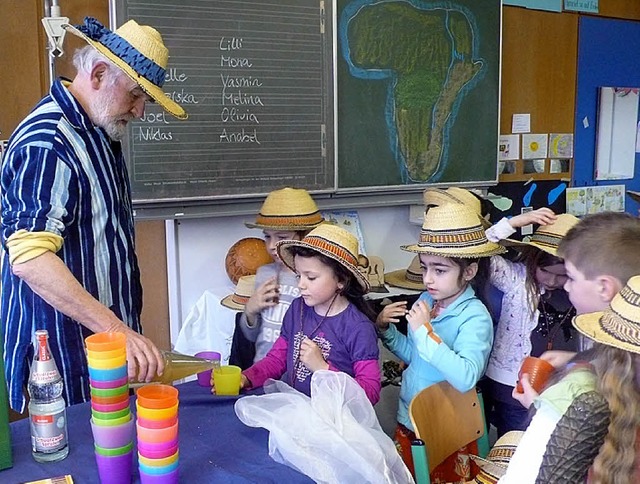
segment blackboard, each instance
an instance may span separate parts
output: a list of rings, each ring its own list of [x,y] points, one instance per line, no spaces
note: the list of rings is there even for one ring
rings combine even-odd
[[[148,0],[116,0],[115,5],[115,23],[120,25],[130,18],[159,29],[169,50],[170,57],[164,90],[188,112],[189,120],[177,121],[153,104],[148,105],[142,120],[131,123],[124,147],[129,166],[134,204],[258,196],[285,185],[304,187],[312,191],[335,190],[332,12],[330,1],[308,0]]]
[[[500,64],[501,0],[419,1],[337,0],[337,29],[338,51],[337,59],[338,137],[338,189],[371,191],[371,188],[413,187],[431,183],[482,185],[496,184],[497,180],[497,153]]]

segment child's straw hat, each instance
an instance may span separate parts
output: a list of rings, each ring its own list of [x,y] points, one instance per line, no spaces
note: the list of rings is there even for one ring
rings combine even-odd
[[[482,205],[480,199],[473,193],[467,189],[456,187],[450,187],[446,189],[432,188],[425,190],[423,196],[425,206],[430,207],[435,206],[439,206],[444,204],[457,203],[465,205],[472,209],[478,214],[482,225],[485,229],[492,225],[482,214]]]
[[[486,458],[482,458],[477,456],[470,456],[480,468],[480,472],[476,475],[474,480],[467,482],[477,484],[496,484],[505,473],[509,463],[524,433],[523,431],[510,431],[501,436],[495,443]]]
[[[255,223],[244,223],[249,228],[259,228],[265,230],[290,231],[308,231],[318,226],[324,220],[315,202],[306,190],[286,187],[282,189],[273,191],[268,194],[256,218]]]
[[[579,315],[573,318],[573,325],[583,334],[596,342],[631,352],[640,354],[640,276],[631,277],[626,285],[612,300],[609,307],[603,311]]]
[[[488,241],[484,230],[481,226],[478,214],[466,205],[454,203],[431,207],[425,215],[418,244],[401,246],[402,250],[417,253],[425,253],[444,257],[471,258],[486,257],[503,253],[507,251],[498,244]]]
[[[93,17],[85,17],[83,25],[74,26],[64,23],[63,28],[80,37],[117,66],[131,79],[139,85],[142,90],[150,96],[167,112],[180,119],[186,119],[187,115],[182,107],[176,103],[164,93],[162,89],[165,79],[169,53],[159,32],[150,26],[140,25],[135,20],[130,20],[112,32]]]
[[[529,241],[524,242],[507,238],[503,241],[505,246],[532,246],[544,251],[554,256],[557,256],[557,251],[561,240],[571,228],[579,222],[578,218],[570,214],[558,214],[556,220],[553,224],[543,226],[539,226],[534,233]]]
[[[415,256],[412,260],[408,268],[390,272],[385,274],[385,283],[392,286],[407,289],[421,291],[425,290],[420,263],[418,256]]]
[[[294,256],[290,250],[294,246],[312,249],[338,262],[354,275],[366,293],[371,288],[365,275],[358,269],[359,261],[366,258],[359,254],[358,239],[346,230],[333,224],[325,223],[314,229],[300,241],[296,240],[286,240],[279,242],[276,246],[278,255],[286,266],[295,271]]]
[[[640,192],[636,191],[628,190],[626,190],[626,194],[633,200],[637,202],[640,202]]]
[[[246,303],[253,294],[255,285],[255,275],[248,275],[240,277],[234,291],[234,293],[225,297],[221,301],[222,305],[230,309],[238,311],[243,311]]]

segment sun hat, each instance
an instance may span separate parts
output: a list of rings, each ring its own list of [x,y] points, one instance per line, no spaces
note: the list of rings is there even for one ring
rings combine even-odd
[[[243,311],[246,303],[253,293],[255,285],[255,275],[247,275],[239,278],[233,294],[228,295],[221,300],[222,305],[230,309],[238,311]]]
[[[471,457],[476,464],[480,467],[480,471],[473,480],[467,481],[468,483],[489,484],[496,484],[499,480],[506,472],[509,463],[524,433],[523,431],[509,431],[501,436],[495,443],[486,458],[482,458],[471,454]]]
[[[91,17],[85,17],[83,25],[73,26],[69,24],[63,24],[63,28],[84,40],[118,67],[131,79],[139,85],[142,90],[150,96],[167,112],[180,119],[186,119],[187,115],[182,107],[167,96],[162,89],[164,83],[169,54],[167,49],[159,32],[150,26],[140,25],[134,20],[129,20],[113,32],[104,26],[96,19]]]
[[[450,187],[446,189],[436,188],[430,188],[425,190],[423,196],[425,206],[430,207],[453,203],[457,203],[465,205],[472,209],[479,216],[482,226],[486,229],[492,225],[482,214],[482,205],[480,199],[471,191],[463,188],[455,187]]]
[[[506,246],[517,246],[515,247],[530,246],[535,247],[557,257],[558,247],[562,239],[571,228],[579,222],[578,218],[570,214],[558,214],[556,220],[553,224],[543,226],[539,226],[529,240],[525,241],[520,241],[512,239],[506,239],[502,241]]]
[[[580,333],[599,343],[640,354],[640,276],[632,276],[626,285],[612,300],[608,308],[603,311],[583,314],[574,317],[573,324]]]
[[[256,218],[255,223],[244,223],[249,228],[259,228],[265,230],[296,231],[306,231],[314,228],[321,224],[324,220],[315,202],[306,190],[287,187],[282,189],[273,191],[268,194]]]
[[[390,272],[385,274],[385,283],[391,286],[418,291],[424,291],[425,287],[422,277],[422,271],[420,265],[419,257],[415,256],[407,268]]]
[[[401,246],[401,249],[409,252],[422,253],[446,257],[469,258],[486,257],[503,253],[507,250],[498,244],[488,240],[476,212],[466,205],[455,203],[450,203],[431,208],[426,212],[418,243],[417,244]]]
[[[324,223],[315,228],[301,240],[282,240],[276,246],[278,255],[286,266],[295,271],[294,256],[290,249],[295,246],[312,249],[338,262],[353,274],[366,293],[370,290],[370,285],[365,275],[358,269],[358,265],[365,265],[366,257],[359,254],[358,240],[354,235],[339,226],[328,223]]]

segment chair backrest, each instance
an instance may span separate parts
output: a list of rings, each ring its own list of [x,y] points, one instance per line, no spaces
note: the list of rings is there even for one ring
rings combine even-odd
[[[424,389],[413,398],[409,407],[409,413],[417,437],[424,441],[427,453],[430,473],[451,454],[457,450],[483,436],[485,427],[483,412],[475,388],[465,393],[461,393],[444,381]]]

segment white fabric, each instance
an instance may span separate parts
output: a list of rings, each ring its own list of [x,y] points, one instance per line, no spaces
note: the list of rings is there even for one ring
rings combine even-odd
[[[269,430],[269,453],[272,458],[305,474],[318,483],[355,483],[406,484],[414,482],[391,439],[382,431],[372,406],[363,389],[346,373],[321,370],[313,373],[311,381],[311,397],[302,394],[281,381],[270,380],[264,387],[265,395],[243,397],[235,403],[235,411],[242,422],[253,427],[263,427]]]
[[[507,238],[514,233],[515,233],[515,229],[511,225],[506,217],[501,219],[498,223],[494,224],[485,231],[487,239],[492,242],[498,242],[502,240]]]
[[[498,484],[534,484],[539,472],[549,439],[562,415],[548,405],[542,404],[533,418],[518,445],[515,452],[510,461],[506,473],[498,482]]]
[[[215,351],[221,353],[221,364],[228,364],[232,340],[235,327],[235,320],[236,312],[225,307],[220,304],[221,299],[209,291],[204,291],[185,319],[180,331],[174,347],[175,351],[192,356],[201,351]]]

